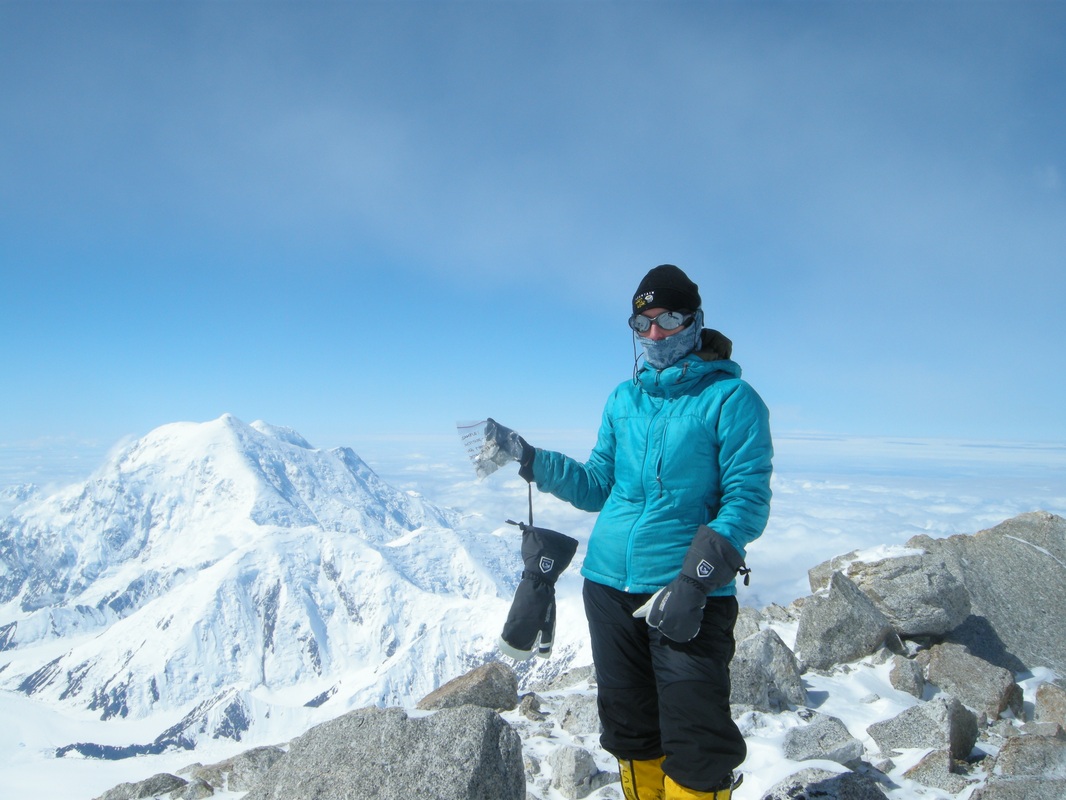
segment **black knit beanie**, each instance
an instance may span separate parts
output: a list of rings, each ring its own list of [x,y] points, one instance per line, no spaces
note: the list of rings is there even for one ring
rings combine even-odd
[[[673,311],[695,311],[701,307],[701,299],[697,285],[679,268],[669,263],[652,268],[641,281],[633,298],[633,314],[641,313],[645,308],[661,308]]]

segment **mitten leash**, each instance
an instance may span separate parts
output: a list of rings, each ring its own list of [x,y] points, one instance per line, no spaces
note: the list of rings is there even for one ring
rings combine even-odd
[[[532,486],[531,482],[528,486],[528,520],[529,518],[528,527],[530,528],[534,528],[533,517],[533,503]],[[525,524],[507,518],[506,523],[518,526],[524,530]]]

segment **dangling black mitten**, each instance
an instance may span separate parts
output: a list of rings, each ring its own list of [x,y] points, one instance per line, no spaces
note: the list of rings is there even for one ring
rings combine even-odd
[[[499,647],[503,653],[517,660],[527,660],[534,654],[544,658],[549,656],[552,648],[556,621],[555,584],[558,577],[569,565],[576,551],[578,541],[556,531],[519,523],[523,536],[521,549],[524,569],[499,641]]]

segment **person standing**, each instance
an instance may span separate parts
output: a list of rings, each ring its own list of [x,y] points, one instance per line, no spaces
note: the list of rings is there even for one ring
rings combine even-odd
[[[698,286],[679,267],[665,263],[647,272],[633,296],[629,323],[643,352],[644,363],[608,397],[595,446],[586,462],[530,445],[515,432],[489,419],[485,439],[519,464],[521,477],[580,509],[598,513],[582,568],[584,604],[591,637],[603,747],[618,759],[626,800],[728,800],[736,783],[735,771],[746,757],[745,741],[731,718],[729,665],[735,650],[736,574],[746,574],[745,546],[762,534],[769,516],[773,452],[767,407],[731,358],[732,342],[719,332],[703,328],[704,315]]]

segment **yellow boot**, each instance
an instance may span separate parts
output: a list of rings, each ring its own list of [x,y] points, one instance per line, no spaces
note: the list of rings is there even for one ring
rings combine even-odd
[[[621,783],[625,800],[665,800],[664,791],[664,774],[661,766],[665,756],[656,759],[646,760],[619,760]]]
[[[681,786],[668,776],[665,775],[663,800],[730,800],[733,790],[742,783],[739,775],[736,780],[731,780],[731,785],[726,788],[710,791],[698,791]]]

